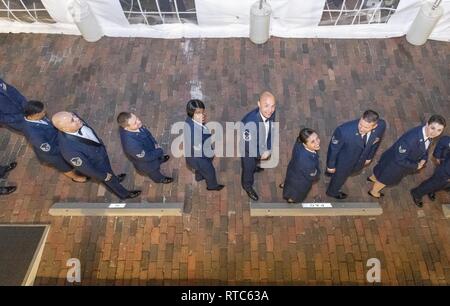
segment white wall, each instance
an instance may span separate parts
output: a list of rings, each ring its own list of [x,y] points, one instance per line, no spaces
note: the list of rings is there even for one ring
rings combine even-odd
[[[194,37],[249,37],[249,23],[250,7],[256,0],[196,0],[196,5],[198,24],[168,24],[149,26],[142,24],[130,25],[123,14],[119,0],[87,0],[91,8],[100,24],[105,35],[115,37],[146,37],[169,38]],[[327,38],[381,38],[401,36],[406,34],[422,3],[429,0],[401,0],[396,12],[386,24],[356,25],[324,26],[317,26],[321,18],[325,0],[268,0],[273,10],[271,22],[271,36],[306,38],[310,37]],[[74,24],[66,6],[71,0],[41,0],[57,24],[23,24],[16,22],[0,21],[0,32],[58,33],[79,35],[79,31]],[[450,41],[450,0],[444,0],[442,3],[445,13],[434,30],[430,38],[445,41]]]

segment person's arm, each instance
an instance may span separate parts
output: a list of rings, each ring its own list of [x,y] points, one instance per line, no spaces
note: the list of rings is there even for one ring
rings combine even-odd
[[[58,148],[56,145],[50,144],[51,140],[47,138],[44,134],[38,133],[33,133],[31,136],[28,132],[24,132],[27,139],[32,145],[36,149],[51,155],[56,155],[60,153]]]
[[[136,161],[143,162],[151,162],[158,159],[158,158],[163,156],[163,151],[161,148],[157,148],[153,150],[149,150],[144,147],[142,143],[135,141],[131,142],[131,141],[125,144],[127,154],[134,160]]]
[[[64,159],[74,167],[78,171],[84,175],[95,179],[99,181],[109,181],[112,177],[113,174],[105,171],[101,171],[94,167],[92,163],[89,160],[86,155],[81,152],[77,151],[71,151],[63,154]]]
[[[344,144],[344,140],[341,132],[339,126],[334,132],[329,144],[328,148],[327,157],[327,168],[332,170],[336,168],[336,163],[337,157]]]
[[[450,150],[450,137],[442,137],[436,145],[435,150],[434,148],[433,154],[434,158],[440,162],[442,162],[445,158],[445,153],[449,147]]]
[[[382,138],[383,138],[386,127],[386,124],[383,122],[385,121],[380,121],[379,125],[377,128],[377,136],[376,136],[378,140],[371,145],[370,151],[367,158],[368,161],[371,161],[374,157],[380,145]]]
[[[14,114],[9,114],[1,113],[0,111],[0,123],[6,124],[17,123],[21,122],[23,119],[23,114],[19,113]]]
[[[403,167],[413,169],[417,169],[419,164],[415,161],[413,161],[409,158],[409,154],[411,150],[411,146],[405,141],[401,141],[392,149],[396,150],[394,152],[394,156],[396,163]]]

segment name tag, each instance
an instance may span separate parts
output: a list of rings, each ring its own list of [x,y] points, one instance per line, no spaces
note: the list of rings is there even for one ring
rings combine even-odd
[[[302,203],[302,207],[305,208],[332,208],[332,207],[331,203]]]
[[[112,203],[107,207],[110,208],[125,208],[126,204],[127,203]]]

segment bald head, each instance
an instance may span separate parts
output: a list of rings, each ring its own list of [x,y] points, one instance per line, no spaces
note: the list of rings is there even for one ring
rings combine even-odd
[[[261,113],[266,119],[270,118],[275,111],[276,103],[276,102],[275,98],[273,94],[267,91],[263,91],[260,95],[258,103],[258,106]]]
[[[81,120],[75,115],[74,114],[70,112],[63,111],[57,113],[53,115],[52,120],[53,125],[60,131],[72,133],[77,131],[81,128],[82,124]]]

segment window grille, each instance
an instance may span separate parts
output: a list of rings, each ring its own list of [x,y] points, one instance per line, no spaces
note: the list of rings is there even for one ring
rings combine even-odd
[[[55,23],[40,0],[0,0],[0,20],[6,20],[25,23],[41,22],[42,23]]]

